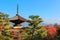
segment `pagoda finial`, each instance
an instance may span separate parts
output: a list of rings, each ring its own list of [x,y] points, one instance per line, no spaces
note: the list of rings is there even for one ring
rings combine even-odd
[[[17,3],[17,14],[15,15],[18,15],[19,7]]]

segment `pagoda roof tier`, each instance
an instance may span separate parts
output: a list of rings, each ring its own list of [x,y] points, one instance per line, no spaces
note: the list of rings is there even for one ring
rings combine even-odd
[[[25,22],[26,20],[26,19],[22,17],[17,14],[15,14],[17,15],[11,18],[10,19],[11,22],[13,22],[17,20],[17,21],[21,22]]]

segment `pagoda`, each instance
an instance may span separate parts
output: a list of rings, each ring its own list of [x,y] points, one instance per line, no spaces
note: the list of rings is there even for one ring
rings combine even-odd
[[[26,19],[22,17],[18,14],[18,9],[19,9],[17,4],[17,12],[16,16],[15,16],[11,18],[10,17],[10,22],[14,23],[14,26],[21,26],[21,22],[22,23],[26,21]]]

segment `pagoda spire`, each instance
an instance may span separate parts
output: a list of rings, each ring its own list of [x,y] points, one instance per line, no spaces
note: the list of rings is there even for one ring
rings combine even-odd
[[[20,14],[19,13],[19,5],[17,3],[17,14],[16,15]]]

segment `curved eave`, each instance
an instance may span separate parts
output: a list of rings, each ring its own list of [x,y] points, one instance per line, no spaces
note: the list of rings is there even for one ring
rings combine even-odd
[[[11,23],[13,21],[19,20],[17,21],[25,22],[26,20],[26,19],[18,15],[15,16],[11,18],[10,19]]]

